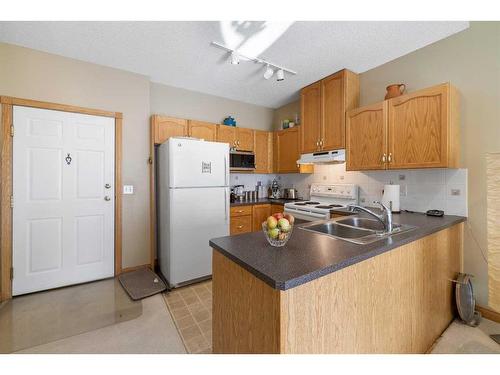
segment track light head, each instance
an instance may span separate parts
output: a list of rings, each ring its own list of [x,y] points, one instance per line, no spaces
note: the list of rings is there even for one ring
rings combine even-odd
[[[236,51],[233,51],[231,54],[231,58],[230,62],[232,65],[236,65],[240,63],[240,59],[239,56]]]
[[[277,72],[277,81],[283,81],[284,79],[284,73],[283,69],[279,69]]]
[[[267,80],[271,78],[273,76],[274,72],[274,71],[270,66],[268,63],[267,66],[266,70],[264,74],[264,78]]]

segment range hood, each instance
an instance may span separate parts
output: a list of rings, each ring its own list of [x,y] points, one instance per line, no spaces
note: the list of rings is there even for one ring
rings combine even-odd
[[[302,154],[300,159],[297,162],[297,164],[326,164],[345,163],[345,149],[338,149],[340,150],[324,151],[320,151],[314,153]]]

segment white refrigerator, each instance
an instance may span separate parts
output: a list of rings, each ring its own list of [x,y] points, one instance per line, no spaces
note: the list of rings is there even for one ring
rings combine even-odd
[[[212,250],[209,246],[209,239],[229,235],[229,145],[225,143],[208,142],[190,138],[171,138],[159,147],[158,154],[159,204],[158,227],[159,236],[158,259],[161,272],[171,287],[176,287],[212,275]]]

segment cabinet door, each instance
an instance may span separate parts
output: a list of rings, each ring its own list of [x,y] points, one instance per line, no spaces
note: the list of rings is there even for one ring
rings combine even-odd
[[[275,144],[276,150],[275,154],[276,170],[277,173],[296,173],[300,171],[297,165],[297,161],[299,158],[299,135],[297,127],[294,128],[285,130],[277,131],[275,134]]]
[[[246,128],[236,128],[236,136],[237,146],[236,146],[238,150],[247,151],[254,151],[254,130]]]
[[[254,133],[255,168],[256,166],[255,173],[272,173],[272,132],[260,131],[256,130]]]
[[[275,213],[283,213],[284,209],[284,205],[278,204],[272,204],[271,207],[271,215]]]
[[[319,82],[301,89],[301,106],[302,122],[300,127],[301,131],[300,142],[300,153],[307,153],[314,152],[319,150],[319,144],[321,123],[321,82]]]
[[[255,231],[253,232],[262,230],[262,224],[271,214],[271,205],[269,204],[264,204],[262,205],[254,205],[253,207],[253,211],[252,215],[253,225],[252,230]]]
[[[448,103],[448,85],[440,85],[388,100],[388,165],[390,169],[439,167],[446,167],[448,159]]]
[[[346,148],[347,170],[377,170],[386,168],[385,156],[386,150],[386,110],[387,102],[383,102],[357,109],[348,112],[346,118]]]
[[[321,149],[326,150],[340,149],[345,147],[345,117],[344,94],[343,85],[344,87],[343,71],[322,80],[321,85],[322,110],[321,135]]]
[[[235,127],[233,127],[225,125],[218,125],[217,128],[217,140],[218,142],[229,143],[229,148],[235,147],[236,136],[236,132]]]
[[[188,133],[190,137],[193,137],[203,139],[206,141],[216,141],[217,135],[217,125],[210,123],[201,121],[189,120],[188,123]]]
[[[187,120],[169,117],[158,115],[153,115],[151,119],[153,127],[154,135],[154,140],[155,144],[160,144],[165,142],[169,138],[175,136],[188,136],[187,127]]]
[[[252,232],[252,218],[251,214],[246,216],[232,217],[230,219],[230,235],[240,234],[245,233]]]

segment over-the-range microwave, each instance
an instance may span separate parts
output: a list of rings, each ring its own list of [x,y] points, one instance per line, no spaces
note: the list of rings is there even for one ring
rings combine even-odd
[[[255,170],[255,154],[252,152],[230,150],[230,171],[251,171]]]

